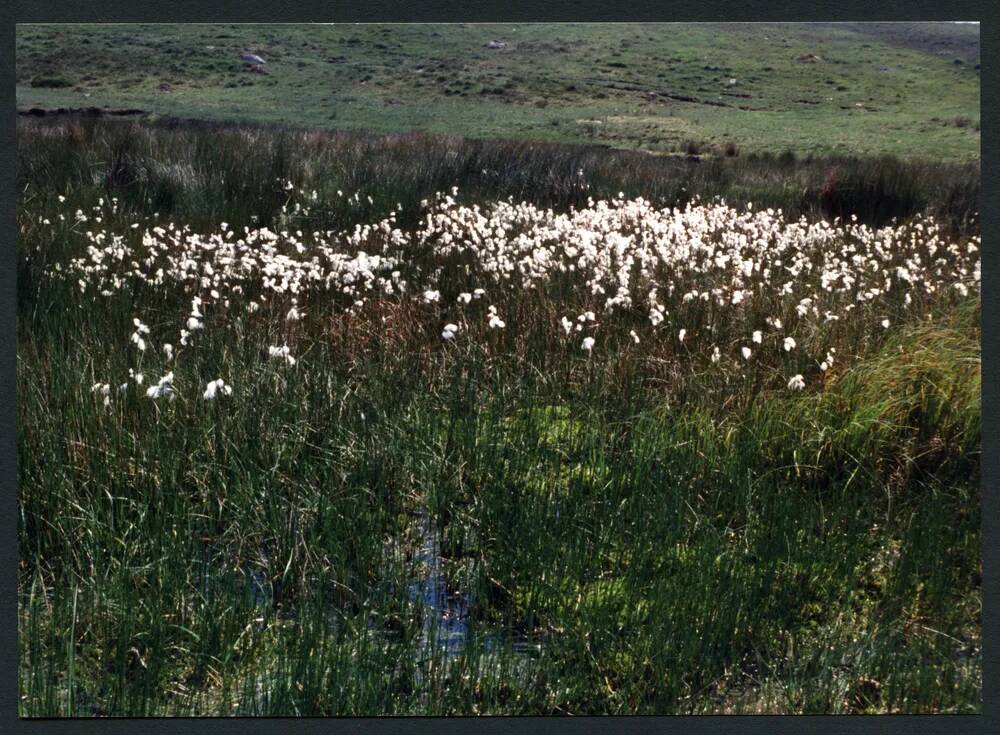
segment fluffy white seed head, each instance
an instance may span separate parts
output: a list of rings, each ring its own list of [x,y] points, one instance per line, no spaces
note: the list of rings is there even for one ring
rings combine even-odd
[[[147,389],[146,394],[149,398],[156,399],[163,397],[167,397],[172,401],[175,397],[173,390],[173,385],[174,375],[172,371],[162,377],[156,385],[152,385]]]
[[[217,396],[224,395],[231,395],[232,391],[232,387],[227,384],[220,378],[208,383],[203,394],[203,400],[214,400]]]

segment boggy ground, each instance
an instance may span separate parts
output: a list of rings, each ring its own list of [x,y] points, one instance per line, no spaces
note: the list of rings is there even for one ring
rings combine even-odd
[[[938,192],[978,190],[973,171],[939,167],[919,181],[928,205],[892,218],[863,207],[831,223],[747,204],[768,187],[744,190],[746,202],[668,201],[667,177],[628,181],[629,172],[655,169],[613,169],[596,154],[569,147],[526,149],[415,138],[382,141],[259,130],[96,123],[81,125],[22,124],[19,134],[18,368],[20,712],[27,716],[95,715],[844,712],[976,712],[981,711],[979,238],[974,218],[917,215],[953,208]],[[846,164],[759,159],[770,183]],[[518,151],[518,168],[479,173],[501,151]],[[738,185],[719,167],[700,186]]]

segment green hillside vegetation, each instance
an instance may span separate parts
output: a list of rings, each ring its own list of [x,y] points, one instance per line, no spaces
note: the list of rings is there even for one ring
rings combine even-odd
[[[16,96],[18,108],[98,107],[137,108],[159,115],[389,133],[415,130],[477,138],[515,138],[606,145],[665,153],[696,154],[791,150],[798,154],[891,154],[910,159],[978,160],[980,139],[979,27],[929,22],[925,24],[805,24],[253,25],[21,25],[16,37]],[[256,68],[239,58],[244,51],[261,55],[268,63]]]

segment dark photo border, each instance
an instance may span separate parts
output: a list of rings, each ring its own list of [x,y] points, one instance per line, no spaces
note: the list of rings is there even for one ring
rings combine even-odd
[[[0,732],[42,732],[199,733],[371,732],[442,733],[470,730],[483,733],[526,731],[558,735],[565,732],[608,733],[612,732],[777,733],[808,731],[822,734],[867,732],[950,733],[1000,733],[1000,710],[997,693],[1000,544],[1000,506],[995,489],[1000,478],[1000,362],[997,340],[1000,317],[1000,221],[997,182],[997,78],[1000,65],[1000,3],[971,0],[944,3],[927,0],[894,0],[890,2],[813,0],[770,2],[754,0],[607,3],[589,0],[510,3],[493,0],[397,2],[342,2],[241,0],[236,2],[121,0],[17,0],[0,3],[3,39],[0,66],[5,114],[0,147],[3,264],[0,268],[0,314],[3,320],[0,377],[0,475],[3,479],[0,543],[0,674]],[[747,716],[551,718],[547,717],[367,718],[318,719],[294,718],[178,718],[79,720],[19,720],[17,716],[18,671],[16,569],[18,562],[17,521],[16,391],[15,65],[15,24],[37,22],[339,22],[720,21],[816,21],[981,20],[982,92],[982,225],[983,429],[983,504],[982,553],[985,570],[983,589],[983,714],[966,716]]]

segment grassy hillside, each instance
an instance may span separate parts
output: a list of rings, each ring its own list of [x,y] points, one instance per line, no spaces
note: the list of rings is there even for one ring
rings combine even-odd
[[[923,24],[804,24],[260,25],[21,25],[16,34],[18,107],[135,107],[161,115],[261,122],[375,132],[424,131],[483,138],[525,138],[564,142],[587,142],[666,153],[772,151],[866,155],[888,153],[904,157],[968,161],[979,159],[979,27],[927,22]],[[256,70],[239,59],[245,50],[265,57],[267,64]]]

